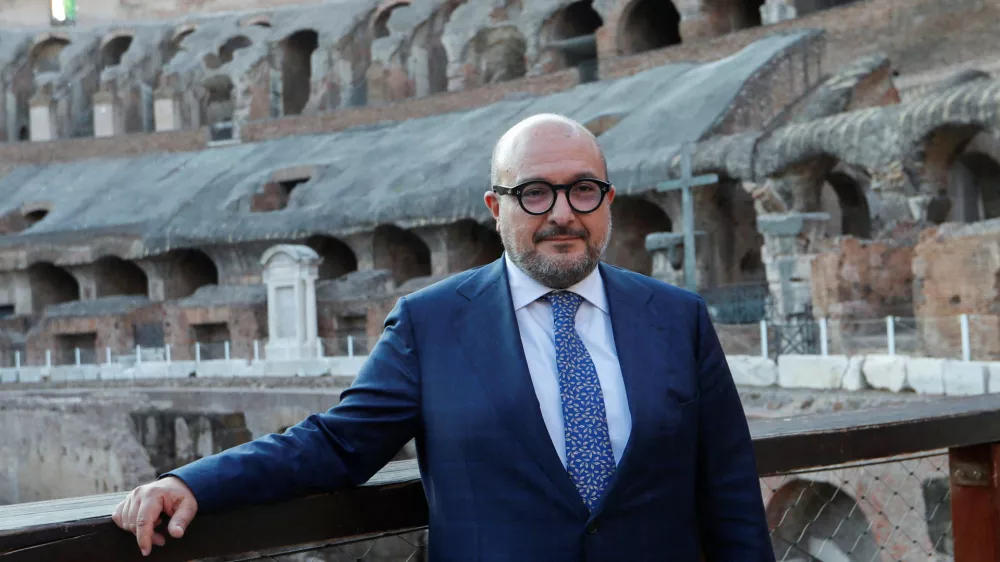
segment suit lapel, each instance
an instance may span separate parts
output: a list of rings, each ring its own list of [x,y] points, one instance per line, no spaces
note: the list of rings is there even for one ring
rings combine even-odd
[[[650,337],[649,333],[658,322],[651,314],[648,303],[652,296],[650,289],[630,278],[615,268],[601,262],[599,266],[607,295],[615,346],[626,392],[632,424],[632,430],[621,459],[607,489],[591,515],[591,519],[599,514],[622,480],[626,480],[636,457],[642,456],[635,450],[642,446],[642,431],[651,412],[643,385],[643,373],[654,366],[649,363],[656,357],[662,355],[662,350],[655,348],[663,344],[657,337]]]
[[[457,291],[470,301],[453,322],[457,337],[476,369],[476,373],[494,404],[501,419],[514,433],[517,439],[540,465],[573,509],[586,518],[587,511],[579,494],[562,464],[552,443],[542,417],[525,358],[513,306],[503,258],[476,271]]]

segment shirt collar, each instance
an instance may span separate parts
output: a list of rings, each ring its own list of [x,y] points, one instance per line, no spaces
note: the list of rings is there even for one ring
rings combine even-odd
[[[508,280],[511,292],[514,311],[518,310],[532,303],[553,290],[543,285],[528,275],[511,261],[506,251],[504,255]],[[608,314],[608,305],[603,283],[599,270],[595,267],[589,275],[579,282],[567,288],[566,290],[578,294],[595,307]]]

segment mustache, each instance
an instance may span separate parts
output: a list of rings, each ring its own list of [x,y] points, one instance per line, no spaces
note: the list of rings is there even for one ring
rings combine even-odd
[[[584,240],[589,240],[589,233],[583,229],[574,229],[566,227],[554,227],[546,230],[536,232],[533,237],[533,242],[536,243],[555,237],[578,237]]]

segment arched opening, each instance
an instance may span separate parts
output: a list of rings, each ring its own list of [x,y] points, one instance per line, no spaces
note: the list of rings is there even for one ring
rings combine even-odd
[[[22,125],[19,129],[18,133],[18,137],[19,141],[30,141],[30,134],[28,126]]]
[[[173,251],[168,254],[169,266],[164,277],[164,298],[169,299],[183,298],[191,295],[200,287],[218,284],[218,270],[213,260],[202,251],[194,249],[182,249]]]
[[[656,232],[672,232],[672,222],[666,213],[657,205],[639,197],[618,194],[611,206],[613,226],[611,239],[604,255],[604,261],[646,275],[652,275],[652,257],[645,249],[646,235]]]
[[[871,526],[856,502],[847,492],[828,483],[796,479],[782,486],[771,497],[766,509],[773,549],[778,560],[820,560],[824,561],[857,560],[876,560],[881,550],[870,530]]]
[[[183,49],[182,44],[185,38],[195,32],[195,27],[192,26],[184,28],[175,34],[174,38],[171,41],[168,50],[164,59],[164,64],[169,63],[176,55],[179,52]]]
[[[148,295],[149,284],[146,274],[134,263],[112,256],[103,256],[94,263],[95,291],[95,298],[120,295]]]
[[[50,263],[43,262],[34,264],[27,269],[32,298],[32,311],[39,312],[49,306],[61,303],[80,300],[80,287],[74,276],[65,269]]]
[[[32,68],[35,73],[53,72],[59,72],[60,68],[60,64],[59,57],[64,48],[71,43],[66,39],[55,37],[51,37],[34,46],[31,52],[31,62]]]
[[[232,123],[235,110],[235,102],[233,98],[233,84],[230,78],[224,75],[217,75],[206,80],[203,84],[206,90],[206,100],[204,106],[204,122],[211,127],[213,140],[222,140],[232,137]]]
[[[498,232],[471,219],[459,221],[452,225],[450,235],[448,240],[449,268],[452,272],[457,272],[491,263],[500,257],[504,250],[502,242]]]
[[[750,27],[756,27],[762,25],[760,8],[765,4],[765,0],[740,0],[734,19],[732,23],[732,31]]]
[[[477,85],[504,82],[525,76],[527,69],[525,60],[526,44],[524,36],[516,26],[506,25],[499,27],[482,29],[473,38],[469,45],[467,61],[476,72],[478,78]]]
[[[235,51],[248,47],[252,44],[251,40],[245,36],[241,35],[230,38],[219,48],[219,59],[224,64],[232,62]]]
[[[623,55],[629,55],[681,43],[680,28],[680,15],[672,2],[668,0],[638,0],[626,11],[623,21],[618,33],[619,41],[619,49]]]
[[[334,237],[322,235],[314,235],[306,240],[305,244],[316,252],[323,259],[319,266],[318,276],[319,280],[334,279],[353,271],[357,271],[357,260],[355,254],[347,244]]]
[[[392,225],[381,225],[375,229],[373,236],[374,268],[391,270],[394,282],[399,285],[412,278],[429,276],[431,272],[430,250],[427,246],[416,234]]]
[[[318,47],[318,33],[312,29],[297,31],[283,40],[283,54],[281,67],[282,83],[282,99],[284,115],[297,115],[303,111],[310,97],[311,85],[311,58],[313,53]]]
[[[825,178],[822,188],[820,199],[821,208],[831,216],[827,230],[827,235],[832,237],[841,235],[852,236],[863,239],[870,239],[872,235],[871,230],[871,217],[864,187],[848,174],[841,172],[830,172]]]
[[[376,39],[389,36],[390,35],[390,31],[388,27],[388,22],[393,11],[402,6],[407,6],[411,3],[407,0],[404,0],[390,5],[377,14],[373,22],[373,34]]]
[[[33,210],[24,214],[25,224],[26,222],[26,228],[33,226],[45,218],[49,212],[47,209],[42,208]]]
[[[596,31],[603,25],[602,17],[593,9],[592,0],[578,0],[557,13],[553,20],[551,31],[552,40],[551,45],[561,56],[564,67],[593,66],[596,73],[597,57]]]
[[[123,57],[130,47],[134,38],[130,35],[123,35],[114,38],[106,43],[102,49],[101,54],[101,69],[118,66],[120,64]]]
[[[955,159],[949,174],[949,195],[953,203],[947,220],[959,222],[972,222],[1000,217],[1000,164],[989,155],[981,152],[970,151],[962,153]]]

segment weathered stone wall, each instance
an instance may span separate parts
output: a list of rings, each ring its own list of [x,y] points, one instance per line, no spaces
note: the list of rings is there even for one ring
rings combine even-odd
[[[927,355],[940,355],[961,347],[961,331],[958,315],[970,314],[970,345],[978,357],[1000,358],[1000,228],[1000,219],[965,225],[947,223],[924,232],[916,248],[913,264],[914,286],[914,306],[923,345]]]
[[[126,410],[93,403],[87,404],[50,397],[35,397],[6,393],[0,400],[0,427],[4,428],[0,442],[0,504],[47,500],[127,490],[156,476],[148,456],[132,432],[132,425]]]
[[[869,241],[846,237],[831,242],[833,248],[816,256],[812,263],[812,294],[814,315],[831,319],[879,319],[889,315],[909,317],[913,315],[912,273],[913,245],[899,244],[891,240]]]

